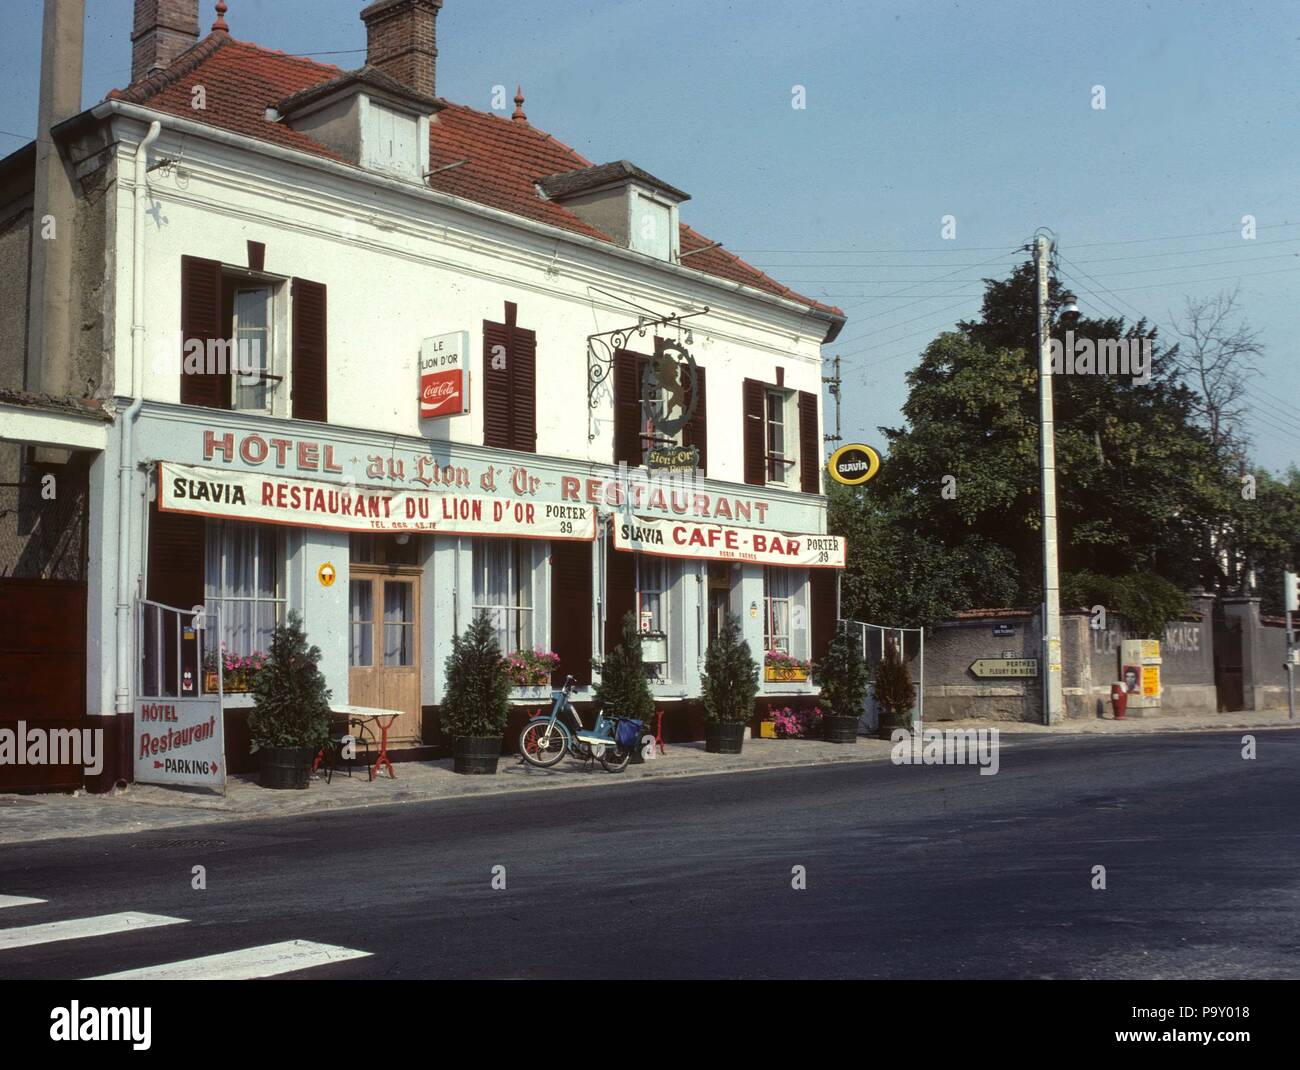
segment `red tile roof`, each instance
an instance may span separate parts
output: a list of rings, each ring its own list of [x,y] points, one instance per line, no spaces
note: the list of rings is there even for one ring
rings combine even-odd
[[[108,96],[342,163],[341,157],[316,140],[266,116],[267,109],[294,94],[345,74],[336,66],[263,48],[216,31],[203,39],[164,70],[125,89],[111,91]],[[431,122],[430,188],[606,242],[611,238],[558,204],[542,198],[534,183],[547,176],[593,165],[583,155],[526,122],[519,122],[445,101]],[[803,304],[827,314],[843,317],[839,309],[796,293],[720,247],[696,254],[685,263],[691,268]],[[713,243],[684,224],[679,235],[682,254]],[[206,108],[193,108],[192,89],[203,86]],[[436,169],[462,161],[459,166],[440,171]]]

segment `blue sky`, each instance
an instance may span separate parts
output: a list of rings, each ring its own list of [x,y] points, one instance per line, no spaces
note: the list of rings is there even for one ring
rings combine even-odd
[[[598,162],[625,157],[691,194],[685,221],[788,284],[846,307],[849,326],[827,353],[845,355],[845,436],[879,444],[878,426],[899,424],[905,373],[930,338],[978,309],[982,275],[1005,275],[1036,226],[1050,226],[1059,237],[1066,279],[1088,314],[1144,313],[1165,329],[1186,296],[1205,297],[1240,283],[1242,308],[1268,349],[1249,388],[1256,459],[1274,471],[1300,461],[1300,389],[1296,389],[1300,267],[1300,5],[1295,0],[1038,2],[772,0],[500,4],[446,0],[438,25],[440,94],[488,109],[494,85],[523,83],[530,120]],[[351,67],[363,61],[362,0],[227,0],[233,36]],[[8,0],[0,57],[0,156],[35,131],[41,6],[37,0]],[[131,0],[87,0],[86,104],[129,80]],[[1257,219],[1256,241],[1240,238],[1241,217]],[[939,237],[945,215],[956,216],[956,240]],[[1106,110],[1092,108],[1094,85],[1105,86]],[[790,107],[795,85],[806,87],[806,108]],[[210,25],[213,5],[203,0],[200,24]]]

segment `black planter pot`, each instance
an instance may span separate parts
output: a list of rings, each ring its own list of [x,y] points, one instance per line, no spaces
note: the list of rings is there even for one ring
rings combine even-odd
[[[826,715],[823,720],[825,741],[837,744],[852,744],[856,743],[858,732],[858,718],[854,716]]]
[[[311,766],[318,748],[308,747],[293,748],[266,748],[259,750],[260,770],[259,783],[263,788],[305,790],[309,785]]]
[[[488,775],[496,773],[502,745],[502,737],[497,736],[489,737],[455,737],[454,742],[454,772],[469,775]]]
[[[898,729],[911,730],[911,721],[910,714],[904,714],[900,716],[893,716],[882,714],[878,721],[876,737],[882,740],[889,740],[893,732]]]
[[[706,722],[706,752],[721,754],[741,754],[744,738],[748,727],[744,722],[736,723]]]

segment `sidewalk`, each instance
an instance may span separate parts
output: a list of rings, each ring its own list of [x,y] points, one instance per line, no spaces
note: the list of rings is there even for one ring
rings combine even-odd
[[[451,771],[451,761],[396,763],[397,780],[382,776],[371,783],[360,768],[352,778],[336,773],[331,784],[315,779],[306,791],[274,791],[261,788],[251,776],[232,777],[225,797],[184,789],[134,784],[104,795],[0,795],[0,844],[150,831],[194,825],[290,816],[430,800],[509,793],[529,790],[576,789],[633,783],[648,778],[682,777],[889,759],[890,742],[860,737],[855,745],[835,745],[816,740],[771,740],[746,738],[741,756],[705,754],[703,742],[669,745],[664,756],[614,775],[596,764],[589,768],[567,758],[551,771],[522,765],[516,756],[502,756],[496,776],[460,776]],[[925,723],[928,728],[997,728],[1002,737],[1149,734],[1159,732],[1300,727],[1300,721],[1288,721],[1285,710],[1194,718],[1166,716],[1115,720],[1070,720],[1058,728],[1016,722],[945,721]]]

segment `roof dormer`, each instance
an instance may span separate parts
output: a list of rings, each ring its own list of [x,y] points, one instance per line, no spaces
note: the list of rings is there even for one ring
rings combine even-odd
[[[690,196],[625,160],[552,175],[539,179],[537,185],[543,196],[560,204],[625,247],[665,261],[676,262],[680,255],[678,206]]]
[[[308,135],[350,162],[373,171],[422,183],[429,169],[429,123],[431,114],[442,106],[436,99],[410,89],[378,69],[366,66],[299,92],[281,101],[276,110],[280,119],[295,130]]]

